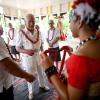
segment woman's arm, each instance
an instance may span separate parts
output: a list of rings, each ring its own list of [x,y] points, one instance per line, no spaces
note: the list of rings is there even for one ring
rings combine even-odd
[[[68,93],[67,86],[64,84],[63,83],[59,78],[57,75],[52,75],[50,79],[51,79],[52,83],[55,87],[57,91],[58,91],[60,96],[61,96],[62,100],[69,100],[68,97]]]
[[[72,87],[74,86],[69,85],[69,82],[67,87],[67,83],[66,86],[60,79],[57,74],[52,74],[54,75],[50,76],[50,79],[53,84],[60,95],[62,99],[63,100],[82,100],[83,94],[84,96],[84,91],[77,88]],[[44,68],[44,70],[46,70],[52,66],[53,64],[52,60],[44,54],[39,55],[41,56],[42,61],[40,63]]]

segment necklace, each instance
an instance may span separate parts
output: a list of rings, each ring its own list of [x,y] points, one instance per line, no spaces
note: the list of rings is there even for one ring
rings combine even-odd
[[[39,31],[37,31],[37,36],[36,41],[34,41],[28,37],[28,35],[24,32],[26,31],[21,30],[22,32],[25,36],[31,43],[36,44],[39,40]]]
[[[50,30],[49,28],[48,35],[48,41],[50,41],[54,38],[54,34],[55,28],[53,28],[53,33],[51,38],[50,40],[49,35],[50,31],[49,33]]]
[[[10,29],[9,30],[8,35],[11,41],[12,40],[14,39],[14,28]],[[11,37],[10,31],[12,31],[12,35]]]
[[[85,44],[87,42],[91,40],[99,40],[100,38],[100,37],[98,37],[95,35],[91,35],[90,37],[84,40],[80,41],[79,46],[78,44],[77,49],[81,46]]]
[[[39,31],[37,31],[37,36],[36,41],[33,41],[33,44],[37,43],[39,40]]]

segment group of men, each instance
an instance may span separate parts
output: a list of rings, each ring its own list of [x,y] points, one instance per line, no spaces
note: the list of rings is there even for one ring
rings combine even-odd
[[[34,76],[36,76],[38,77],[38,81],[40,89],[45,90],[49,89],[44,79],[44,73],[42,68],[39,64],[40,60],[39,52],[41,51],[41,47],[42,41],[40,32],[39,29],[38,31],[39,27],[35,26],[35,20],[34,15],[30,14],[27,14],[25,18],[25,22],[26,28],[22,30],[21,29],[17,35],[14,29],[11,24],[10,22],[9,26],[10,28],[8,32],[8,44],[11,48],[11,53],[16,54],[22,53],[23,54],[22,63],[22,67],[23,65],[26,69],[26,71],[24,71],[15,63],[14,62],[11,58],[8,51],[7,50],[6,46],[3,39],[2,39],[0,35],[0,100],[4,100],[4,98],[9,98],[9,100],[14,100],[13,91],[13,87],[12,83],[13,79],[11,74],[12,74],[19,77],[24,78],[28,81],[28,83],[29,99],[32,100],[34,97],[34,93],[33,82],[35,78]],[[54,27],[54,23],[53,20],[50,20],[49,25],[50,25],[50,29],[49,29],[47,34],[48,34],[47,40],[49,47],[50,48],[54,50],[58,50],[59,48],[58,44],[59,36],[59,31]],[[0,34],[4,33],[3,32],[3,28],[1,26],[0,30]],[[59,56],[59,61],[60,59],[60,54]],[[7,91],[9,92],[4,92]]]

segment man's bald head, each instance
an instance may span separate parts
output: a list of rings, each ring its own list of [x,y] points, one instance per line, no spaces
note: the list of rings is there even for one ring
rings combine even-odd
[[[53,20],[49,20],[49,24],[54,24],[54,21]]]
[[[49,20],[49,24],[50,28],[54,28],[54,21],[53,20]]]
[[[32,32],[34,31],[35,19],[33,14],[27,14],[25,18],[25,21],[27,29]]]
[[[32,19],[36,20],[35,19],[33,14],[28,14],[25,16],[25,20]]]

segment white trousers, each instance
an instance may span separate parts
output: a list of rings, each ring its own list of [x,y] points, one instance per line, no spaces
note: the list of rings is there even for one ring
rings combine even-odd
[[[22,65],[25,67],[26,71],[32,74],[36,77],[37,75],[39,86],[41,87],[45,87],[46,83],[45,85],[46,82],[44,80],[45,76],[45,72],[44,74],[43,69],[41,66],[39,66],[40,59],[38,54],[34,54],[33,56],[24,56],[23,60],[22,63],[23,61]],[[26,82],[28,83],[28,87],[29,93],[35,92],[34,91],[34,84],[32,83]]]

